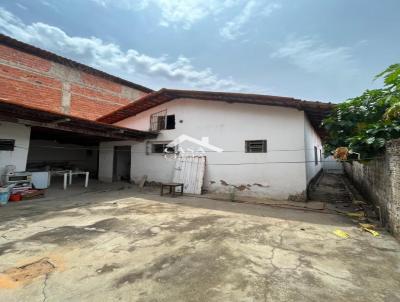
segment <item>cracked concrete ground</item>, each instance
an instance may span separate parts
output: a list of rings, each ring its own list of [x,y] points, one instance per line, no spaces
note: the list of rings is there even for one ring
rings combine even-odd
[[[379,238],[358,229],[347,217],[323,213],[187,197],[171,198],[137,192],[134,188],[119,190],[115,189],[78,193],[70,191],[70,196],[61,195],[9,205],[0,209],[0,278],[0,301],[319,301],[400,301],[400,244],[384,231]],[[56,269],[28,280],[12,280],[5,272],[11,268],[19,267],[46,258]],[[332,232],[339,228],[351,234],[349,239],[338,238]]]

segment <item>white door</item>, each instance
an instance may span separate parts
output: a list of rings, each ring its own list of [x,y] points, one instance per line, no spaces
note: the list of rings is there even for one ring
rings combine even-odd
[[[197,194],[201,194],[203,184],[205,168],[206,156],[183,156],[176,159],[173,182],[180,183],[184,183],[184,193]]]

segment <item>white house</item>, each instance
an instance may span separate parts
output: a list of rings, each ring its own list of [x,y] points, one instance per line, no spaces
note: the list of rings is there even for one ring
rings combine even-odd
[[[130,179],[136,182],[146,177],[148,181],[161,182],[172,182],[176,173],[176,162],[183,156],[190,156],[193,149],[198,157],[205,155],[205,171],[202,186],[205,191],[219,193],[233,193],[243,195],[281,199],[304,200],[308,185],[321,169],[322,148],[320,123],[332,108],[332,104],[304,101],[290,98],[260,95],[176,90],[162,89],[102,117],[99,121],[137,130],[160,132],[157,138],[140,142],[105,142],[100,144],[99,179],[105,181],[111,181],[116,178],[117,165],[130,165]],[[177,157],[165,155],[166,145],[183,135],[192,139],[181,140]],[[191,177],[202,177],[193,172]]]
[[[0,94],[0,182],[9,166],[15,166],[16,171],[69,170],[90,172],[90,176],[104,181],[123,180],[165,182],[184,182],[186,191],[199,193],[203,190],[284,199],[304,199],[308,184],[321,168],[321,156],[322,152],[320,123],[334,106],[330,104],[304,101],[290,98],[262,95],[174,90],[165,89],[155,92],[148,88],[138,85],[2,35],[0,35],[2,52],[0,53],[1,77],[5,85]],[[164,155],[165,148],[174,154]]]

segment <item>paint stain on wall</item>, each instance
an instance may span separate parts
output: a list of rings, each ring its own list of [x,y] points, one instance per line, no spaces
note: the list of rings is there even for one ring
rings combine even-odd
[[[221,185],[226,186],[230,185],[226,182],[227,181],[222,180],[220,180]]]

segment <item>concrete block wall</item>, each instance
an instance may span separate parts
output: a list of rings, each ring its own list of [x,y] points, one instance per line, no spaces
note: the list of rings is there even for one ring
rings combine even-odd
[[[93,120],[131,102],[143,96],[146,92],[123,85],[106,78],[51,61],[13,48],[5,45],[0,45],[0,98],[6,99],[10,101],[49,110],[77,116]]]
[[[400,139],[390,141],[387,145],[385,153],[383,157],[366,163],[353,162],[344,164],[346,173],[364,196],[376,205],[380,207],[383,222],[394,235],[400,239]]]

